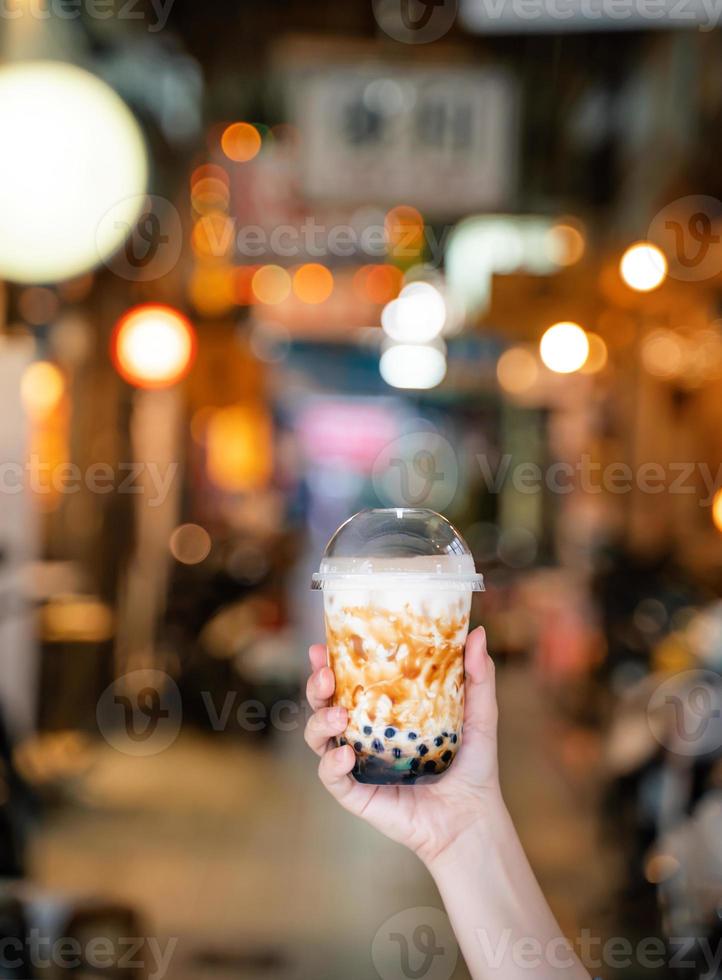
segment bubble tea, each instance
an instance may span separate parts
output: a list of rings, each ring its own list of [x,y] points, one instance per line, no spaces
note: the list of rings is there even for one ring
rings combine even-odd
[[[463,649],[468,631],[472,592],[483,590],[483,576],[476,574],[470,550],[453,526],[442,516],[427,509],[397,508],[362,511],[343,524],[329,542],[312,587],[323,591],[329,665],[335,673],[336,685],[332,703],[347,708],[349,721],[339,744],[352,744],[356,757],[353,775],[358,782],[377,784],[411,784],[421,777],[440,776],[452,763],[463,737],[464,689]]]

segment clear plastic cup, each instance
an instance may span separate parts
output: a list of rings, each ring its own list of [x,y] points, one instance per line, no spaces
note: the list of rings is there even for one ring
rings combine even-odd
[[[340,526],[328,544],[311,588],[323,590],[329,667],[334,671],[336,683],[332,704],[346,707],[350,721],[338,744],[351,744],[356,755],[353,775],[358,782],[377,784],[411,784],[421,777],[435,778],[450,768],[463,736],[464,689],[463,651],[469,625],[472,592],[484,590],[483,577],[476,573],[472,554],[457,530],[441,515],[425,508],[392,508],[361,511]]]

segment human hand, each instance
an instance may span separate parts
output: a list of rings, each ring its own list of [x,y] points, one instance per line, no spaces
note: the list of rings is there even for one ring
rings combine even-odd
[[[426,783],[421,779],[413,786],[378,786],[358,783],[350,775],[356,757],[350,744],[337,748],[329,741],[345,731],[348,719],[346,708],[328,706],[335,687],[334,674],[328,665],[325,645],[313,645],[309,652],[313,671],[307,685],[307,698],[314,712],[306,727],[305,738],[310,747],[320,756],[319,775],[324,785],[345,809],[364,819],[387,836],[413,850],[428,865],[452,843],[483,822],[489,807],[500,805],[497,757],[497,710],[493,662],[487,652],[485,631],[479,627],[468,636],[465,652],[465,712],[462,745],[450,769],[437,781]]]

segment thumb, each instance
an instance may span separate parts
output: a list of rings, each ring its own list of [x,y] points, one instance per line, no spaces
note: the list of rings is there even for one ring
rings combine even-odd
[[[470,634],[467,641],[465,653],[465,699],[464,742],[478,744],[483,740],[488,743],[490,736],[495,743],[498,714],[496,697],[495,668],[487,650],[485,630],[480,626]]]

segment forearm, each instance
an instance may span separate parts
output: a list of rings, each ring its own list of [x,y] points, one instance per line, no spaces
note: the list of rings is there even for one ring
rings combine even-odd
[[[481,819],[438,854],[428,859],[426,863],[438,887],[473,980],[547,980],[557,976],[566,980],[589,980],[589,975],[564,937],[535,878],[500,794],[491,800]]]

